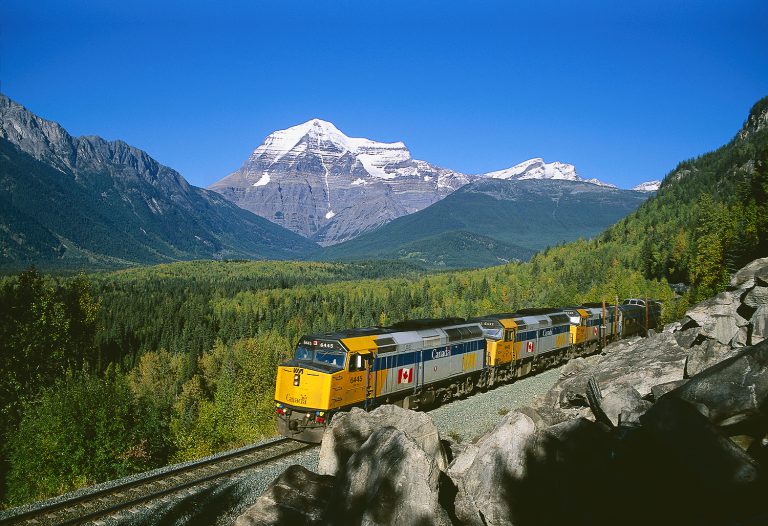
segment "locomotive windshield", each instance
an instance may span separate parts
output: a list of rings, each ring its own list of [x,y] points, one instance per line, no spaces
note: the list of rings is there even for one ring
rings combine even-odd
[[[346,353],[328,349],[314,349],[310,346],[298,344],[294,356],[294,360],[305,361],[311,361],[333,365],[339,367],[343,367],[345,363]]]
[[[501,340],[503,335],[503,328],[493,328],[483,327],[483,334],[485,338],[493,340]]]
[[[317,362],[328,363],[336,366],[343,367],[345,362],[345,354],[335,351],[321,350],[317,350],[315,354],[315,361]]]
[[[310,347],[302,345],[298,345],[295,352],[294,359],[298,360],[311,361],[313,360],[314,350]]]

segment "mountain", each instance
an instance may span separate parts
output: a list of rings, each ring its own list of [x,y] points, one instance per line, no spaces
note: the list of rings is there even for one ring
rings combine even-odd
[[[490,178],[476,180],[460,188],[442,200],[421,211],[394,220],[381,228],[352,240],[323,250],[321,258],[332,260],[349,260],[373,258],[398,259],[416,259],[432,265],[445,261],[447,252],[456,267],[492,265],[513,259],[526,260],[536,251],[563,242],[596,235],[640,206],[647,198],[647,194],[597,185],[581,181],[542,179],[523,180]],[[461,246],[436,243],[442,235],[456,237],[459,233],[478,245],[465,243]],[[478,250],[478,246],[488,247],[495,242],[494,250]]]
[[[541,158],[533,158],[506,169],[483,174],[479,177],[487,177],[496,179],[511,180],[537,180],[541,179],[586,182],[605,187],[616,188],[616,186],[611,184],[602,182],[597,179],[583,179],[577,173],[574,165],[565,163],[557,162],[547,163]]]
[[[646,192],[657,192],[661,185],[661,180],[653,180],[651,181],[644,182],[634,187],[633,190],[637,191]]]
[[[361,138],[349,138],[329,122],[314,119],[302,124],[270,134],[240,169],[208,187],[240,206],[323,245],[335,244],[372,230],[396,218],[418,211],[436,202],[471,180],[470,176],[434,166],[424,161],[415,160],[402,142],[384,143]]]
[[[216,193],[191,186],[179,173],[158,163],[146,153],[121,141],[107,141],[96,136],[72,137],[57,123],[40,118],[0,93],[0,227],[0,266],[17,267],[32,263],[56,266],[110,266],[204,258],[298,258],[318,248],[315,244],[234,205]]]

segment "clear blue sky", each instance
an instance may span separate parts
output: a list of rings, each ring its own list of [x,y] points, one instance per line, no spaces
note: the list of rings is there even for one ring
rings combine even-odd
[[[718,147],[734,136],[752,104],[768,93],[768,1],[694,2],[690,1],[594,2],[307,1],[246,2],[215,5],[193,2],[3,1],[0,5],[0,90],[39,115],[59,122],[72,133],[126,140],[182,173],[192,183],[203,187],[236,170],[268,133],[317,117],[334,122],[345,134],[385,141],[404,140],[414,157],[470,174],[502,169],[534,156],[574,163],[583,177],[595,177],[625,187],[662,176],[680,161]]]

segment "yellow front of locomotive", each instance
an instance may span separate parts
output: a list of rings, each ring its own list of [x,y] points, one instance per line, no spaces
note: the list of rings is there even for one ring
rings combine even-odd
[[[309,336],[301,339],[297,346],[293,359],[279,365],[276,378],[275,396],[277,423],[278,430],[283,436],[306,442],[319,443],[323,435],[329,415],[329,411],[335,404],[333,392],[337,389],[346,365],[347,351],[338,340],[323,340]]]
[[[566,309],[570,322],[571,341],[573,345],[579,348],[583,347],[585,345],[587,338],[587,332],[586,321],[590,314],[585,310],[581,308],[577,308],[575,309]]]
[[[510,363],[517,358],[514,344],[515,342],[515,332],[517,328],[517,323],[508,316],[495,315],[477,319],[483,330],[486,341],[486,363],[488,366],[495,367]]]

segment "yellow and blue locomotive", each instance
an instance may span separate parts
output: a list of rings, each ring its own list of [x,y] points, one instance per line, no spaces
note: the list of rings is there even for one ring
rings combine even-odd
[[[485,388],[531,374],[579,355],[596,352],[605,340],[630,336],[656,326],[661,311],[657,304],[647,307],[634,304],[615,305],[606,309],[594,304],[563,309],[528,309],[514,313],[489,315],[467,320],[459,318],[407,321],[387,327],[375,327],[304,336],[299,341],[292,359],[278,366],[275,395],[278,431],[285,436],[307,442],[320,442],[326,426],[335,413],[355,407],[369,409],[384,403],[395,403],[407,408],[418,409],[472,393],[475,388]]]
[[[353,329],[336,333],[304,336],[298,343],[293,359],[278,366],[275,397],[277,405],[278,427],[281,434],[303,441],[319,442],[327,422],[335,412],[356,406],[369,408],[382,403],[397,402],[404,407],[415,408],[433,403],[456,383],[471,382],[471,375],[484,367],[485,342],[480,325],[459,319],[417,320],[382,328]]]

